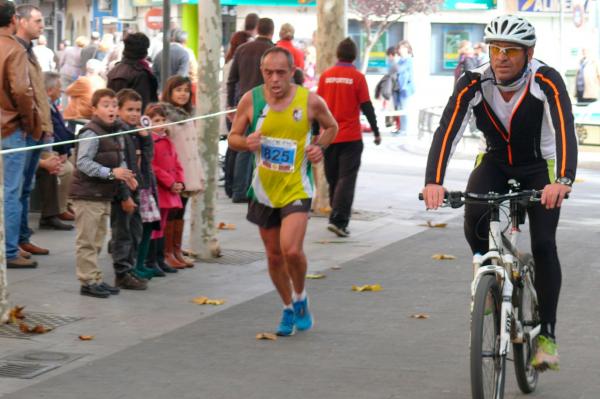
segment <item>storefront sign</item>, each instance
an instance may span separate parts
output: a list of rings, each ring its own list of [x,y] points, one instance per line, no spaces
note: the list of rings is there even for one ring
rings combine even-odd
[[[442,8],[445,10],[482,10],[495,9],[497,5],[497,0],[445,0]]]
[[[571,10],[571,1],[567,1],[559,0],[518,0],[518,10],[524,12],[560,12],[560,5],[561,1],[563,1],[563,10]]]

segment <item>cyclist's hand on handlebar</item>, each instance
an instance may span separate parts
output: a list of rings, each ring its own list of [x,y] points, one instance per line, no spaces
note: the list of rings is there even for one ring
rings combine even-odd
[[[552,209],[560,207],[564,199],[566,194],[572,191],[571,187],[563,184],[557,183],[553,183],[545,186],[542,193],[541,200],[541,204],[543,205],[548,209]]]
[[[443,186],[435,184],[427,184],[422,191],[423,199],[425,203],[427,209],[436,209],[440,207],[443,203],[445,195],[445,189]]]

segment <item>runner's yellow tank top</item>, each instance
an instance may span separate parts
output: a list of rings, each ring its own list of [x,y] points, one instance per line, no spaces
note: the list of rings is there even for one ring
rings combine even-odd
[[[260,149],[255,155],[255,167],[252,184],[248,193],[250,198],[270,207],[280,208],[301,199],[312,198],[313,192],[313,181],[311,165],[306,157],[305,150],[310,143],[311,135],[310,124],[308,118],[308,99],[309,91],[298,85],[294,98],[286,109],[280,112],[270,109],[264,98],[264,85],[253,88],[253,99],[254,117],[249,132],[260,130],[262,136]]]

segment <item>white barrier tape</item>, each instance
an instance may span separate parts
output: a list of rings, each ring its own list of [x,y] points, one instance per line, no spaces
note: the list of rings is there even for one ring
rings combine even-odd
[[[118,132],[104,135],[100,137],[91,137],[72,140],[63,141],[56,143],[52,143],[40,144],[32,146],[1,150],[0,155],[22,152],[40,149],[67,144],[72,144],[89,140],[97,140],[100,138],[104,138],[134,133],[144,130],[148,130],[148,127],[143,127],[141,128]],[[189,118],[178,122],[174,122],[153,126],[150,128],[158,128],[171,126],[191,121],[206,119],[235,112],[237,110],[233,109],[232,110],[222,111],[215,113]]]

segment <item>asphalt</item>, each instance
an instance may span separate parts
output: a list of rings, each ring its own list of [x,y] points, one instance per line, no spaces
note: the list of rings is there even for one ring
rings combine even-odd
[[[151,282],[150,291],[142,293],[127,292],[105,301],[79,297],[73,274],[72,242],[46,232],[36,232],[36,241],[52,243],[53,254],[35,272],[10,273],[12,302],[27,305],[29,309],[85,317],[78,321],[31,340],[0,339],[1,356],[31,349],[60,351],[84,354],[82,358],[32,380],[0,379],[0,393],[3,398],[221,398],[225,399],[326,398],[419,398],[469,398],[468,352],[470,257],[462,235],[461,210],[426,213],[414,198],[422,183],[423,154],[405,149],[412,146],[407,139],[385,137],[382,149],[367,144],[357,192],[356,209],[371,211],[377,218],[353,221],[351,239],[338,240],[325,231],[325,219],[312,218],[306,240],[311,271],[321,271],[327,278],[308,281],[308,290],[316,322],[314,330],[274,341],[257,341],[256,333],[273,331],[280,315],[281,303],[269,283],[263,259],[247,265],[200,264],[175,276]],[[597,208],[600,179],[594,170],[584,170],[562,215],[558,240],[563,269],[563,286],[559,311],[558,333],[561,357],[561,372],[543,374],[534,398],[597,398],[600,394],[597,294],[599,286],[600,262],[597,258],[600,212]],[[218,220],[236,223],[236,230],[222,232],[220,237],[225,249],[261,251],[254,229],[243,221],[244,208],[221,199]],[[450,167],[448,185],[461,185],[472,161],[458,158]],[[224,306],[207,308],[189,303],[197,294],[228,300]],[[507,375],[507,398],[520,397],[510,365]],[[352,292],[351,285],[382,284],[381,292]],[[428,220],[449,222],[447,228],[431,229],[419,225]],[[430,255],[441,252],[457,256],[456,260],[434,261]],[[94,341],[78,341],[77,334],[95,334]],[[415,313],[426,313],[429,319],[410,318]],[[110,261],[104,256],[102,264],[109,274]]]

